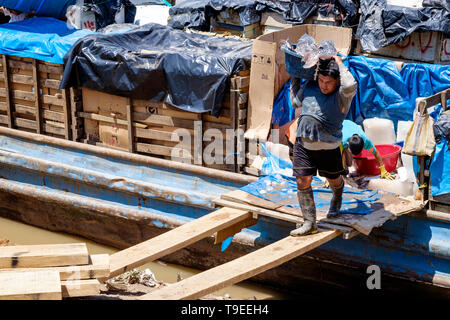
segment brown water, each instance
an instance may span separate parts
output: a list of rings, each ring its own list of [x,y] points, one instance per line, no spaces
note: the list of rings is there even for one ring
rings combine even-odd
[[[87,239],[71,235],[65,233],[53,232],[22,223],[0,217],[0,239],[5,238],[9,240],[16,245],[56,244],[85,242],[88,249],[89,254],[112,254],[120,250],[93,242]],[[254,299],[255,296],[257,300],[268,299],[284,299],[289,297],[285,294],[266,287],[247,282],[225,288],[212,294],[219,296],[229,295],[231,299]],[[149,268],[154,274],[157,280],[169,283],[173,283],[177,281],[178,274],[185,279],[202,271],[173,264],[168,264],[157,261],[146,264],[138,269],[144,269]]]

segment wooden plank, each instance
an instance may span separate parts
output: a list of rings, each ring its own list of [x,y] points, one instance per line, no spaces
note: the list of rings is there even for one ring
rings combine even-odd
[[[16,272],[0,273],[0,300],[62,300],[62,294],[59,273],[55,271],[36,271],[34,272]]]
[[[126,108],[127,120],[128,140],[128,151],[132,153],[133,153],[135,148],[134,139],[134,134],[132,118],[132,103],[130,98],[127,98]]]
[[[311,235],[300,237],[287,237],[253,252],[236,259],[183,280],[139,297],[139,299],[146,300],[168,300],[197,299],[226,287],[237,283],[280,265],[305,253],[335,238],[341,234],[341,231],[334,230],[330,230]]]
[[[203,163],[203,132],[202,121],[195,121],[194,124],[194,148],[193,152],[194,162],[195,165],[202,165]]]
[[[42,109],[42,118],[45,119],[62,122],[64,121],[64,116],[62,113],[48,110],[46,109]],[[14,108],[16,112],[16,113],[23,114],[32,115],[32,116],[36,115],[36,109],[32,107],[20,105],[18,104],[14,104]],[[0,110],[3,110],[3,105],[0,101]]]
[[[10,246],[0,247],[0,268],[20,268],[43,267],[50,267],[76,265],[84,265],[89,263],[87,248],[85,243],[74,243],[72,244],[62,244],[40,245],[32,245]]]
[[[187,159],[192,159],[192,155],[185,149],[170,147],[159,145],[154,144],[136,143],[136,151],[146,153],[165,156],[171,157],[172,155]]]
[[[241,190],[235,190],[230,192],[229,192],[221,196],[221,198],[225,200],[234,201],[242,203],[247,203],[264,208],[272,210],[276,210],[278,208],[282,206],[280,205],[275,203],[255,196]]]
[[[72,132],[70,127],[71,121],[70,100],[69,91],[68,89],[64,89],[62,90],[63,104],[64,126],[64,131],[65,129],[64,135],[65,139],[70,140],[71,140],[71,134]]]
[[[4,82],[5,88],[1,88],[0,91],[1,93],[3,90],[3,94],[0,94],[6,98],[7,114],[7,123],[9,128],[12,128],[14,123],[13,118],[12,99],[10,90],[9,79],[9,75],[8,64],[7,62],[8,60],[6,55],[2,55],[2,61],[4,78]]]
[[[140,266],[151,261],[153,261],[190,245],[221,230],[252,217],[251,212],[240,210],[227,208],[223,208],[189,222],[144,242],[113,254],[110,256],[111,270],[109,278],[116,276],[129,270]]]
[[[443,100],[447,101],[446,100],[450,99],[450,88],[449,88],[428,97],[421,97],[417,99],[418,107],[418,109],[421,113],[425,109],[433,106],[437,104],[442,104]]]
[[[106,122],[116,124],[116,123],[122,125],[128,125],[128,121],[126,120],[110,117],[94,113],[80,112],[76,112],[77,116],[80,117],[87,119]],[[148,127],[149,126],[136,122],[132,122],[134,127],[144,129]]]
[[[82,297],[98,295],[100,294],[100,282],[95,279],[91,279],[87,280],[81,280],[65,281],[61,281],[61,285],[62,297],[65,298]]]
[[[133,120],[136,121],[151,125],[167,126],[183,128],[190,129],[194,129],[194,120],[189,120],[176,118],[168,116],[153,114],[133,112]]]
[[[38,86],[39,82],[38,64],[37,60],[33,60],[33,81],[34,97],[35,105],[36,127],[36,132],[39,134],[43,133],[42,132],[42,124],[41,107],[40,90]]]
[[[65,129],[54,125],[53,126],[51,122],[49,123],[43,123],[42,127],[44,132],[56,134],[62,136],[66,135],[65,134]],[[31,129],[32,130],[36,130],[36,121],[32,120],[17,118],[14,121],[15,126],[23,128]],[[1,118],[0,122],[2,122]]]
[[[222,199],[217,199],[213,201],[217,205],[225,207],[238,209],[243,210],[247,210],[253,213],[257,213],[258,214],[276,219],[282,220],[295,223],[303,223],[303,217],[297,217],[272,210],[259,207],[248,204],[235,202]]]
[[[254,225],[258,222],[258,218],[253,217],[253,216],[249,218],[225,229],[218,231],[215,236],[215,240],[214,244],[217,244],[222,242],[228,238],[238,233],[243,229]]]
[[[167,141],[174,142],[179,142],[181,141],[179,135],[175,132],[171,132],[160,130],[135,128],[135,136],[139,138],[145,138],[150,139]]]
[[[39,72],[42,72],[54,74],[63,74],[64,70],[63,69],[63,65],[56,64],[52,65],[44,64],[39,64],[39,69],[38,67]],[[14,68],[16,68],[26,70],[32,70],[32,63],[14,60],[9,60],[8,63],[9,67]]]
[[[110,260],[108,254],[98,254],[89,256],[89,263],[85,265],[77,265],[57,267],[33,268],[14,268],[0,269],[0,274],[4,272],[25,272],[48,271],[57,271],[60,276],[60,280],[78,280],[98,278],[103,278],[108,276],[110,271]]]

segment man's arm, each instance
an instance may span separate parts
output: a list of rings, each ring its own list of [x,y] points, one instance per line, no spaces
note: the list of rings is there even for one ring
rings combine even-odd
[[[380,154],[376,149],[374,155],[378,163],[380,170],[380,172],[381,178],[389,180],[394,180],[394,178],[385,168],[384,163]]]
[[[335,56],[334,58],[338,65],[339,66],[340,76],[339,101],[339,107],[342,113],[347,114],[349,110],[352,100],[356,93],[357,87],[358,85],[353,76],[348,69],[343,63],[341,57]]]

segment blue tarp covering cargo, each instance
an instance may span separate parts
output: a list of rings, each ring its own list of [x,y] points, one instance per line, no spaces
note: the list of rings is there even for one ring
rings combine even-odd
[[[22,57],[28,57],[38,59],[43,61],[62,64],[64,55],[68,52],[74,43],[79,39],[93,32],[86,30],[78,30],[69,28],[66,23],[57,19],[48,17],[35,17],[24,21],[0,25],[0,54],[10,55]]]
[[[450,87],[450,65],[405,63],[399,72],[396,64],[392,60],[369,58],[362,56],[349,56],[343,61],[359,84],[347,118],[359,124],[365,119],[374,117],[391,119],[395,124],[399,121],[412,121],[415,107],[415,99],[419,97],[427,97]],[[293,112],[283,104],[288,98],[289,92],[285,87],[275,100],[273,112],[273,123],[285,123],[293,119]],[[279,112],[286,109],[285,113]]]
[[[66,13],[68,6],[75,4],[77,0],[0,0],[0,6],[2,6],[24,12],[34,11],[36,15],[53,17],[58,18],[64,17]]]

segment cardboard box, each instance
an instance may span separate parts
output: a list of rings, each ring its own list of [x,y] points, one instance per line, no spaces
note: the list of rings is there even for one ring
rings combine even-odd
[[[351,49],[352,33],[352,29],[348,28],[335,27],[322,25],[301,25],[263,35],[253,41],[252,58],[250,77],[249,102],[247,129],[245,136],[248,139],[266,141],[271,127],[271,119],[272,115],[273,101],[284,85],[290,79],[290,75],[285,71],[285,54],[280,48],[282,43],[287,39],[292,42],[296,43],[301,36],[306,33],[314,38],[318,42],[325,40],[333,40],[336,48],[342,55],[348,55]]]
[[[447,38],[445,38],[442,32],[414,32],[407,37],[404,41],[384,47],[376,51],[368,52],[364,52],[361,47],[360,42],[357,43],[356,53],[362,53],[366,55],[370,55],[383,57],[387,57],[412,61],[431,63],[437,63],[448,64],[450,61],[450,44]]]

